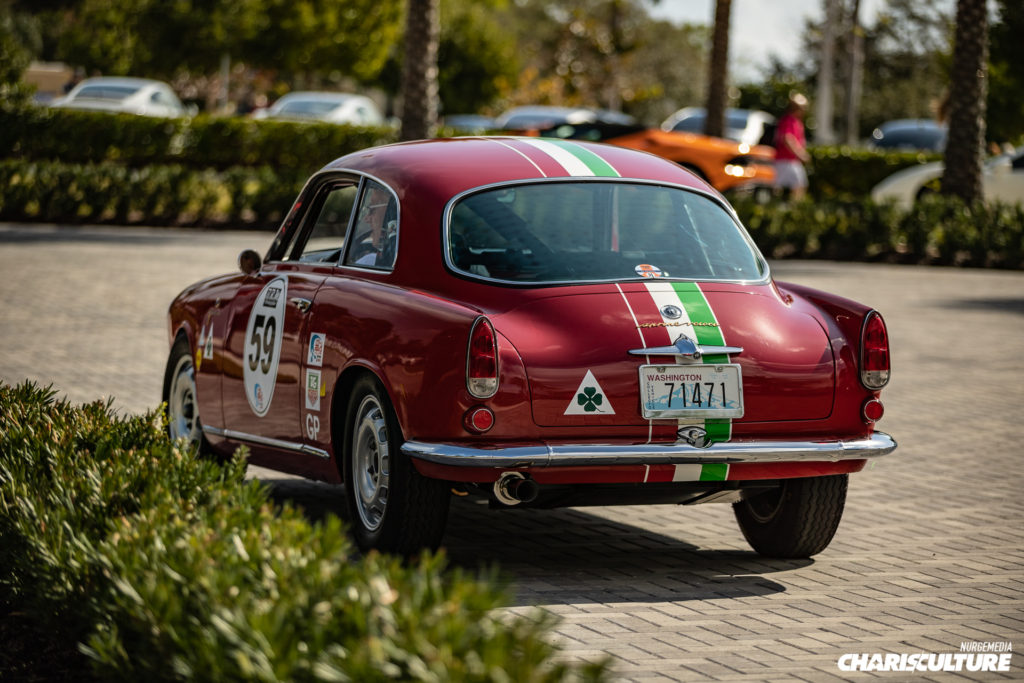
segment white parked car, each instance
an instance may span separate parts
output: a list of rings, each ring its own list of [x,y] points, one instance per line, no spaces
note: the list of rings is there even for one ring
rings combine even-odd
[[[347,93],[308,91],[290,93],[282,97],[267,109],[256,112],[253,118],[284,120],[315,121],[366,126],[385,126],[385,120],[377,105],[369,98],[362,95]]]
[[[892,202],[904,209],[910,209],[916,200],[922,196],[934,191],[934,184],[942,175],[945,165],[941,162],[934,162],[904,169],[886,178],[872,189],[871,196],[876,203]],[[1024,149],[1013,154],[1000,155],[987,161],[983,168],[982,183],[985,200],[998,201],[1010,204],[1024,202]]]
[[[765,111],[730,108],[726,110],[725,130],[722,137],[752,146],[759,144],[772,145],[773,141],[769,138],[774,135],[775,117]],[[661,129],[665,131],[686,132],[703,134],[707,111],[702,107],[687,107],[677,111],[666,119],[661,125]]]
[[[161,81],[140,78],[124,77],[97,77],[84,80],[76,86],[66,96],[50,101],[52,107],[134,114],[158,117],[179,117],[194,113],[183,105],[169,85]]]

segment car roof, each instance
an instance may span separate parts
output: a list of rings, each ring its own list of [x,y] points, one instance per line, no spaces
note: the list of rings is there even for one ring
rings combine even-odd
[[[295,91],[287,94],[281,97],[278,102],[284,101],[305,100],[342,103],[354,98],[363,98],[363,96],[352,93],[326,92],[317,91]]]
[[[643,152],[617,146],[536,137],[492,136],[488,137],[466,137],[399,143],[363,150],[340,158],[325,167],[323,171],[351,170],[377,178],[394,189],[405,202],[405,196],[430,197],[443,204],[455,195],[482,186],[519,181],[552,179],[585,181],[615,178],[648,180],[690,187],[713,194],[718,194],[706,184],[671,161]]]
[[[128,86],[141,87],[157,85],[170,87],[160,80],[132,77],[97,76],[86,79],[79,83],[78,87],[89,85]]]

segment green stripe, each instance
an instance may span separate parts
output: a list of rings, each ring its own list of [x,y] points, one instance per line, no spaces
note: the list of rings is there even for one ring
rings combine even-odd
[[[689,316],[691,323],[695,323],[692,328],[699,344],[706,345],[725,346],[724,337],[708,301],[697,283],[691,282],[673,282],[672,286]],[[710,441],[717,442],[728,441],[731,437],[732,419],[705,419],[705,426]],[[708,364],[728,363],[730,358],[725,354],[711,354],[703,357],[703,363]],[[714,325],[702,325],[698,323],[717,323]]]
[[[700,476],[700,481],[725,481],[727,478],[729,465],[724,463],[714,463],[710,464],[703,464]]]
[[[731,440],[731,433],[732,419],[711,418],[707,418],[704,426],[708,435],[708,439],[714,442],[725,442]]]
[[[621,177],[619,173],[607,162],[592,151],[572,142],[566,140],[554,138],[541,138],[544,142],[548,142],[556,145],[569,152],[586,165],[591,172],[596,176],[605,177]]]

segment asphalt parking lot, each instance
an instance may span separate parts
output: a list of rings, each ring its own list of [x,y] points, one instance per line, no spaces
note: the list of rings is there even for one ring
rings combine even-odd
[[[886,316],[893,347],[893,380],[883,396],[887,412],[879,427],[897,438],[899,450],[852,478],[845,517],[830,548],[810,561],[766,561],[749,550],[727,506],[586,508],[551,511],[493,511],[461,499],[454,504],[445,546],[453,562],[467,567],[498,564],[512,581],[514,611],[541,606],[562,616],[558,634],[568,658],[612,657],[616,677],[623,680],[841,680],[877,676],[893,680],[1024,679],[1024,612],[1024,450],[1019,433],[1024,411],[1024,273],[866,264],[795,261],[773,263],[776,278],[828,289],[875,306]],[[271,237],[265,233],[1,225],[0,234],[0,380],[11,383],[29,379],[53,386],[76,403],[109,397],[120,411],[140,412],[157,406],[167,350],[166,309],[176,292],[199,278],[232,270],[241,248],[266,249]],[[1012,644],[1011,671],[848,674],[837,667],[841,656],[852,653],[952,653],[971,642]],[[274,482],[276,495],[295,499],[316,515],[342,510],[339,489],[259,472]]]

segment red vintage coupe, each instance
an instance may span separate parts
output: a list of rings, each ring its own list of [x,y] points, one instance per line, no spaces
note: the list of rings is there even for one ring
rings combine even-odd
[[[884,411],[878,397],[890,373],[887,331],[879,313],[861,304],[809,288],[773,281],[763,258],[722,196],[675,163],[635,150],[555,139],[494,137],[429,141],[372,148],[340,158],[310,178],[265,255],[243,251],[238,272],[195,283],[175,299],[169,313],[171,351],[163,384],[171,437],[184,437],[214,456],[226,456],[245,443],[256,464],[344,485],[354,534],[360,546],[405,554],[441,543],[451,493],[485,495],[494,505],[506,507],[719,502],[733,504],[740,527],[755,551],[774,557],[807,557],[827,547],[842,516],[848,475],[895,448],[894,440],[873,428]]]

